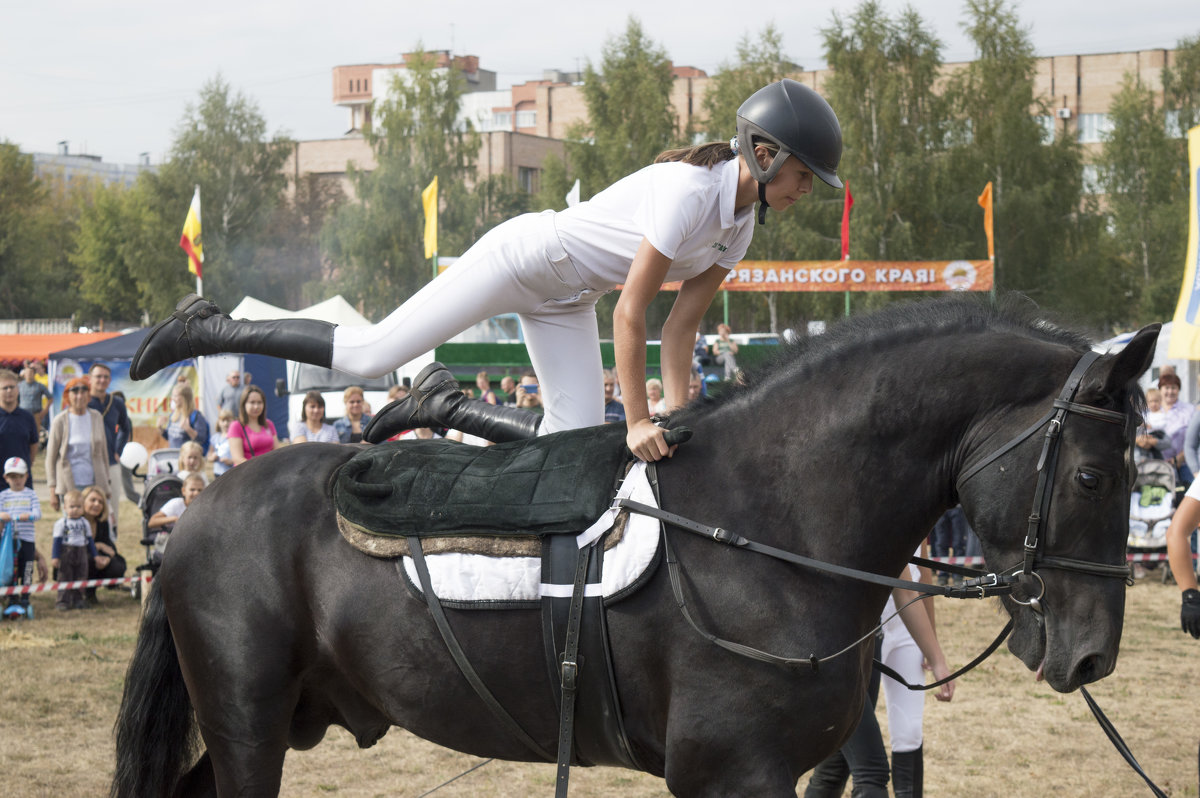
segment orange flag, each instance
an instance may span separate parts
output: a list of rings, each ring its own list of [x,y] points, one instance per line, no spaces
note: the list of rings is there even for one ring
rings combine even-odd
[[[994,260],[994,238],[993,215],[993,184],[989,180],[983,192],[978,198],[978,203],[984,210],[984,227],[987,239],[989,260]]]

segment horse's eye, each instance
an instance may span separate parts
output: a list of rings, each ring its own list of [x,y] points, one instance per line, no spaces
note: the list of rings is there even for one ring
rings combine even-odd
[[[1082,471],[1079,471],[1077,477],[1078,481],[1082,487],[1088,490],[1095,490],[1099,487],[1100,479],[1097,475]]]

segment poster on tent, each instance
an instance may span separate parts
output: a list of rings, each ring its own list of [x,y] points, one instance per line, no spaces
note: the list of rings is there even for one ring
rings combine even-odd
[[[1174,322],[1167,355],[1172,358],[1200,359],[1200,126],[1192,128],[1188,134],[1190,193],[1188,220],[1189,236],[1182,288],[1174,317]]]
[[[174,386],[181,378],[189,383],[195,394],[198,386],[196,369],[193,360],[183,361],[144,380],[134,382],[129,376],[130,361],[103,360],[99,361],[63,359],[57,362],[53,376],[54,408],[63,408],[64,385],[72,378],[86,375],[94,362],[100,362],[109,367],[113,375],[109,391],[123,394],[130,419],[134,426],[156,426],[158,417],[170,411],[170,397]]]

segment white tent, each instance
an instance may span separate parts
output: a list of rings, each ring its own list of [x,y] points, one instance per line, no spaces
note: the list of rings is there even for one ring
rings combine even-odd
[[[254,298],[247,296],[228,314],[235,319],[260,320],[290,318],[315,319],[346,326],[367,325],[371,323],[339,294],[322,302],[297,311],[289,311]]]
[[[1164,365],[1174,366],[1182,384],[1179,399],[1194,404],[1200,403],[1200,363],[1193,360],[1169,357],[1169,346],[1174,322],[1164,322],[1158,339],[1154,356],[1150,367],[1140,380],[1143,388],[1156,387],[1158,378]],[[1136,331],[1129,331],[1101,343],[1097,348],[1107,351],[1111,348],[1116,351],[1123,347],[1133,336]]]

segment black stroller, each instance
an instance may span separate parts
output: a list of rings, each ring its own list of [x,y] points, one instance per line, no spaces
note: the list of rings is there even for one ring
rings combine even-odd
[[[165,449],[152,452],[142,493],[138,503],[142,516],[142,544],[146,552],[146,561],[135,569],[139,574],[148,571],[153,577],[160,566],[168,533],[149,529],[149,520],[171,499],[182,497],[183,480],[178,476],[178,449]],[[140,597],[141,583],[139,579],[134,588],[135,598]]]

